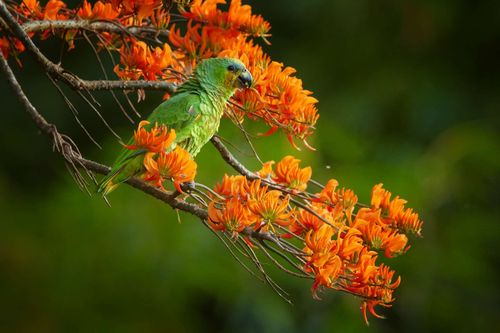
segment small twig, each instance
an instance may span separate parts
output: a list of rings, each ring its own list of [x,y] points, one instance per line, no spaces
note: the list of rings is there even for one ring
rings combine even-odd
[[[106,70],[99,54],[96,48],[90,39],[84,31],[83,35],[87,42],[90,46],[91,47],[98,62],[105,79],[109,80]],[[114,91],[110,89],[110,92],[113,98],[118,105],[121,111],[128,120],[132,123],[135,123],[132,119],[128,114],[117,97]],[[99,35],[97,35],[99,39],[101,40]],[[109,52],[107,48],[105,49]],[[112,56],[111,59],[113,59]]]
[[[264,282],[265,281],[252,270],[238,257],[229,244],[225,241],[223,237],[219,235],[219,233],[214,230],[208,225],[206,221],[203,221],[204,225],[209,229],[210,229],[215,236],[220,240],[229,251],[230,253],[237,262],[244,267],[245,270],[249,272],[252,276],[256,277],[260,281]],[[235,248],[237,248],[236,245]]]
[[[68,107],[72,113],[77,123],[91,141],[100,149],[102,149],[102,148],[95,138],[93,137],[89,131],[83,124],[80,119],[78,115],[78,111],[76,108],[57,83],[50,75],[46,75],[52,83],[60,94]]]
[[[287,257],[283,254],[270,247],[262,241],[258,241],[257,245],[263,252],[270,261],[277,267],[287,273],[294,276],[302,278],[310,279],[312,277],[311,276],[304,274],[298,273],[290,270],[285,267],[274,258],[267,250],[268,249],[287,261],[290,265],[296,269],[297,269],[302,272],[302,269]]]

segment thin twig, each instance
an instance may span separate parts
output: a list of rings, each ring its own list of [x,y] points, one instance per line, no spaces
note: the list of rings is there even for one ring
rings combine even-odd
[[[211,230],[214,235],[220,240],[229,251],[230,253],[237,262],[244,267],[244,269],[248,271],[251,275],[255,277],[259,280],[263,282],[265,281],[252,270],[238,257],[229,244],[225,241],[223,237],[219,235],[219,234],[208,225],[206,221],[203,221],[204,225]]]
[[[99,54],[96,48],[90,39],[84,31],[83,35],[86,40],[92,49],[96,58],[98,62],[105,79],[109,80],[106,70]],[[114,91],[110,89],[110,92],[113,98],[118,105],[121,111],[124,115],[130,122],[135,123],[132,119],[128,114],[117,97]],[[109,52],[107,48],[105,49]]]
[[[312,277],[311,276],[304,274],[298,273],[290,270],[285,267],[274,258],[267,250],[268,249],[272,251],[284,259],[291,265],[296,269],[297,269],[302,272],[302,269],[287,257],[278,251],[270,247],[262,241],[258,241],[257,245],[274,265],[285,272],[291,275],[302,278],[310,279]]]

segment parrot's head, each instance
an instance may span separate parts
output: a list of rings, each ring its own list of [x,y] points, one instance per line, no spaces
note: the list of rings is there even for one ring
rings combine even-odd
[[[252,84],[253,80],[252,76],[245,66],[240,60],[232,58],[210,58],[199,63],[195,70],[195,74],[203,85],[208,89],[216,89],[228,94],[229,96],[233,94],[236,89],[243,88],[250,88]]]

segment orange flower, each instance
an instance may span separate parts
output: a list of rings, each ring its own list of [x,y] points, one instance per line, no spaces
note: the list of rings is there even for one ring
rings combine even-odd
[[[17,7],[17,11],[24,16],[36,20],[64,20],[68,19],[70,11],[66,9],[66,5],[63,1],[57,0],[49,0],[43,9],[38,1],[34,0],[23,0],[23,2]],[[40,37],[42,40],[47,38],[55,32],[49,28],[41,33]],[[33,33],[29,33],[30,37],[34,34]],[[64,36],[66,34],[61,34]]]
[[[414,213],[412,209],[405,209],[406,200],[396,197],[392,200],[390,199],[391,193],[383,188],[381,183],[374,186],[372,193],[371,204],[372,208],[381,210],[382,217],[382,221],[387,224],[395,227],[405,233],[413,233],[421,237],[421,230],[423,223],[419,218],[419,214]]]
[[[125,145],[126,149],[135,150],[143,149],[154,153],[163,152],[172,144],[176,137],[176,132],[172,129],[169,131],[165,126],[161,125],[159,126],[155,123],[154,127],[148,126],[151,128],[148,130],[143,128],[151,123],[148,121],[141,121],[139,124],[137,129],[134,133],[134,144],[130,145]]]
[[[301,235],[306,232],[310,230],[318,230],[324,223],[320,218],[304,209],[300,209],[296,211],[295,218],[292,223],[289,227],[290,232],[297,235]],[[327,219],[328,217],[327,212],[322,211],[321,207],[310,207],[315,211],[321,216]]]
[[[382,316],[377,314],[374,308],[377,304],[389,308],[394,300],[392,296],[393,292],[399,285],[401,280],[399,276],[394,283],[392,280],[395,272],[385,265],[383,264],[373,270],[368,283],[354,286],[347,286],[346,289],[364,298],[361,309],[366,323],[368,324],[366,310],[369,310],[372,315],[378,318],[385,318]]]
[[[264,179],[272,178],[274,173],[273,172],[273,167],[272,167],[275,162],[273,161],[268,161],[264,163],[261,169],[257,173],[259,176],[260,177]]]
[[[228,198],[235,197],[245,201],[248,195],[249,186],[246,177],[240,175],[234,176],[228,176],[226,173],[223,178],[222,182],[217,184],[214,189],[217,193]]]
[[[358,201],[358,197],[356,195],[352,190],[343,188],[341,189],[337,189],[338,185],[338,181],[334,179],[331,179],[317,196],[316,202],[325,203],[330,211],[332,212],[334,220],[344,219],[344,213],[350,225],[351,223],[352,214],[356,205]]]
[[[85,0],[84,1],[81,8],[77,11],[77,15],[81,18],[90,20],[92,19],[96,19],[113,20],[118,17],[119,11],[110,3],[104,3],[98,0],[93,6]]]
[[[381,315],[377,314],[374,308],[375,306],[380,304],[380,305],[388,307],[388,306],[384,304],[377,300],[366,300],[366,299],[360,304],[362,304],[360,309],[361,309],[366,325],[370,325],[367,316],[367,310],[375,317],[381,319],[385,319],[385,317]]]
[[[359,255],[362,251],[364,247],[363,243],[363,239],[361,237],[361,232],[354,228],[349,228],[347,232],[342,234],[339,240],[340,243],[338,255],[343,259],[351,261]]]
[[[150,51],[148,46],[144,42],[140,41],[134,41],[130,47],[126,47],[124,44],[120,49],[120,63],[126,67],[122,71],[119,66],[120,65],[116,65],[114,69],[115,73],[122,79],[138,80],[142,76],[144,75],[144,71],[148,66],[148,59]]]
[[[421,236],[421,230],[424,223],[419,219],[419,215],[409,208],[400,212],[395,218],[395,223],[398,229],[405,233],[412,233],[418,235],[416,236]]]
[[[293,214],[287,210],[289,201],[289,197],[288,195],[281,199],[282,192],[277,190],[267,191],[267,187],[262,187],[256,190],[255,185],[251,187],[254,191],[250,193],[249,206],[250,211],[261,218],[261,223],[256,225],[256,229],[262,228],[266,231],[270,226],[272,229],[272,224],[276,223],[282,226],[287,226],[291,222],[289,217]],[[261,184],[259,182],[254,181],[254,184]]]
[[[379,267],[375,265],[376,256],[370,251],[364,251],[360,255],[357,263],[348,267],[349,274],[349,278],[344,280],[340,288],[364,298],[361,309],[366,322],[368,324],[366,310],[369,310],[375,317],[384,318],[375,312],[374,307],[378,305],[390,307],[390,303],[394,300],[392,296],[393,292],[400,284],[400,277],[393,281],[395,272],[382,263]]]
[[[388,228],[380,224],[373,220],[369,221],[358,218],[357,217],[353,227],[360,231],[364,240],[372,249],[379,250],[385,250],[385,253],[388,258],[401,254],[407,250],[406,246],[409,239],[403,234],[399,234],[396,230]]]
[[[383,184],[379,183],[373,187],[371,197],[371,206],[374,208],[388,207],[390,202],[391,193],[383,188]]]
[[[335,191],[339,184],[337,180],[333,179],[330,179],[320,193],[318,194],[320,202],[331,203],[336,200],[335,195]]]
[[[136,18],[136,23],[140,24],[144,18],[150,17],[153,13],[155,8],[162,6],[161,0],[110,0],[115,8],[120,8],[123,12],[124,15],[134,15]]]
[[[60,14],[60,11],[65,8],[66,8],[66,4],[62,1],[58,0],[49,0],[45,7],[43,15],[43,19],[46,20],[60,20],[67,19],[67,16],[63,14]]]
[[[316,230],[310,230],[307,234],[305,238],[305,244],[307,249],[313,253],[318,253],[322,254],[331,250],[333,242],[332,238],[335,232],[331,226],[325,224]],[[324,261],[320,260],[320,264]],[[323,256],[321,255],[318,257],[320,258]]]
[[[341,190],[337,192],[337,196],[338,200],[337,205],[341,205],[345,213],[348,220],[349,221],[351,221],[352,214],[356,205],[358,201],[358,198],[352,190],[343,188]]]
[[[39,1],[33,0],[23,0],[18,9],[24,16],[31,17],[39,19],[43,19],[44,13],[43,15]]]
[[[305,252],[310,254],[306,266],[306,270],[311,271],[315,274],[315,280],[312,286],[313,297],[318,299],[317,290],[320,286],[333,287],[341,272],[342,268],[342,259],[337,255],[339,249],[337,241],[331,239],[334,234],[333,228],[325,224],[316,230],[310,230],[305,237],[305,242],[306,246],[304,249]]]
[[[241,202],[238,198],[232,198],[222,203],[213,201],[209,203],[208,211],[209,219],[208,221],[210,226],[215,230],[227,230],[233,233],[233,234],[241,232],[246,226],[249,226],[255,222],[255,218]]]
[[[155,183],[158,187],[163,188],[162,185],[165,179],[171,179],[179,192],[183,192],[180,186],[181,183],[192,182],[196,175],[197,164],[192,159],[189,153],[185,150],[177,146],[172,152],[166,153],[163,151],[158,154],[156,160],[154,158],[154,153],[146,154],[144,161],[144,166],[146,169],[145,180]]]
[[[170,13],[166,10],[162,8],[159,8],[155,10],[154,15],[151,16],[152,23],[155,28],[158,29],[165,29],[169,26],[170,22]]]
[[[120,49],[120,63],[125,66],[124,69],[120,69],[120,65],[115,66],[114,71],[120,78],[124,79],[137,80],[142,76],[147,80],[156,80],[158,76],[163,77],[163,70],[167,68],[172,62],[172,52],[169,45],[165,43],[162,48],[156,47],[153,51],[144,41],[137,41],[133,40],[131,47],[126,47],[124,44]]]
[[[249,200],[258,201],[262,199],[267,192],[268,190],[268,186],[262,186],[261,187],[262,183],[261,179],[257,179],[252,181],[248,182],[248,187],[246,196],[248,201]]]
[[[410,246],[407,246],[408,240],[406,235],[395,232],[389,235],[391,236],[386,237],[384,244],[385,252],[386,257],[391,258],[396,255],[400,255],[408,250]]]
[[[376,265],[377,253],[368,249],[367,247],[363,247],[357,256],[358,258],[351,263],[349,269],[352,280],[348,290],[355,291],[358,289],[361,290],[364,286],[368,284],[373,274],[375,274],[378,268]]]
[[[285,156],[281,161],[276,164],[276,168],[274,180],[279,183],[287,185],[290,188],[295,190],[302,191],[307,188],[307,184],[311,177],[312,173],[311,167],[306,167],[302,169],[299,166],[300,161],[292,156]]]
[[[311,288],[313,294],[313,298],[320,299],[317,295],[317,289],[321,286],[325,286],[331,288],[338,278],[340,274],[342,266],[342,261],[339,256],[331,254],[327,258],[324,264],[320,267],[316,267],[315,271],[316,275],[315,280]]]
[[[375,223],[371,223],[367,221],[360,219],[356,219],[355,225],[354,227],[360,231],[365,241],[372,249],[378,250],[384,248],[384,243],[388,235],[388,230],[383,230],[381,226]]]

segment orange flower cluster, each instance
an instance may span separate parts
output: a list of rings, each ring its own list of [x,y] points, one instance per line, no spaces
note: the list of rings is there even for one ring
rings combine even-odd
[[[252,224],[252,217],[247,208],[236,198],[230,198],[221,203],[222,202],[211,201],[208,208],[209,219],[209,223],[214,230],[226,230],[235,235],[243,231],[244,228]]]
[[[151,153],[146,154],[144,161],[144,165],[146,169],[145,180],[153,183],[158,187],[163,189],[163,184],[166,179],[169,179],[173,181],[174,185],[179,192],[183,192],[180,184],[194,181],[196,175],[197,165],[187,151],[177,146],[172,152],[168,152],[163,151],[157,154]]]
[[[423,223],[419,218],[418,214],[414,213],[411,208],[405,209],[406,200],[396,197],[391,202],[390,198],[392,193],[382,188],[383,184],[378,184],[373,188],[371,202],[372,208],[380,210],[384,224],[390,225],[406,233],[413,233],[420,236]]]
[[[161,78],[165,69],[172,64],[172,53],[169,45],[165,43],[162,48],[158,47],[153,49],[144,42],[132,40],[131,45],[123,45],[120,49],[120,63],[125,66],[122,70],[118,64],[114,68],[115,73],[122,79],[139,80],[141,77],[147,80],[156,80],[158,76]]]
[[[336,231],[328,225],[324,224],[315,231],[312,230],[307,233],[305,240],[305,246],[304,251],[309,254],[306,270],[315,273],[315,280],[312,287],[313,297],[318,298],[316,291],[319,286],[323,285],[328,287],[332,287],[334,282],[337,280],[341,272],[342,264],[342,259],[338,256],[339,248],[339,241],[331,239]]]
[[[164,151],[172,144],[176,137],[176,132],[172,129],[170,131],[163,125],[159,126],[156,122],[153,127],[149,126],[151,122],[147,121],[141,121],[139,124],[137,129],[134,133],[134,143],[131,145],[126,145],[125,148],[132,150],[144,150],[149,152],[158,153]],[[146,126],[150,129],[145,128]]]
[[[238,30],[256,37],[264,37],[269,36],[269,31],[271,27],[269,22],[265,21],[262,16],[252,14],[251,6],[241,4],[241,0],[232,0],[227,13],[217,8],[218,4],[226,4],[226,0],[193,0],[189,5],[189,12],[184,12],[183,15],[188,18],[205,23],[209,25],[216,26],[227,30],[231,29]]]
[[[216,185],[214,189],[218,196],[209,204],[209,224],[216,230],[227,230],[233,233],[241,232],[246,227],[251,227],[255,230],[263,231],[274,230],[276,225],[281,226],[287,226],[290,222],[293,211],[288,208],[289,200],[289,196],[283,196],[282,192],[277,190],[269,190],[268,186],[262,184],[261,180],[248,181],[244,176],[229,176],[225,175],[221,183]]]
[[[335,229],[327,223],[316,229],[312,229],[306,234],[304,251],[310,255],[305,270],[314,274],[315,280],[312,286],[313,296],[317,298],[317,292],[321,287],[344,291],[363,298],[362,307],[363,314],[367,323],[366,312],[367,308],[375,317],[380,317],[374,310],[374,305],[381,305],[388,308],[393,301],[392,293],[400,283],[399,278],[392,282],[395,272],[385,265],[377,266],[378,253],[373,250],[372,244],[366,241],[365,231],[358,229],[360,225],[367,226],[370,222],[356,219],[353,226],[346,226],[341,229]],[[384,234],[380,240],[384,241]]]
[[[146,170],[143,176],[145,180],[162,189],[164,181],[168,179],[172,180],[177,190],[182,193],[181,184],[193,181],[196,175],[197,164],[193,160],[188,152],[178,146],[171,151],[169,151],[176,137],[176,133],[172,128],[169,132],[165,126],[158,126],[157,122],[153,127],[148,121],[140,121],[138,128],[134,133],[133,140],[133,144],[124,146],[128,149],[138,151],[145,154],[143,164]]]
[[[244,176],[231,176],[225,175],[221,183],[217,184],[214,189],[217,194],[209,204],[209,223],[214,230],[230,232],[235,237],[240,233],[248,235],[244,228],[250,227],[255,231],[271,233],[276,236],[296,241],[303,239],[302,248],[307,255],[303,270],[314,277],[312,292],[314,298],[318,298],[318,292],[324,288],[338,290],[353,294],[362,298],[362,311],[366,321],[367,311],[377,317],[381,317],[375,311],[375,305],[390,307],[393,300],[393,293],[400,283],[400,278],[386,265],[376,263],[380,252],[390,259],[409,250],[407,232],[419,234],[421,222],[415,214],[414,219],[418,220],[419,230],[409,228],[407,223],[402,227],[402,218],[415,213],[406,213],[403,206],[406,202],[398,197],[391,201],[389,192],[377,184],[372,190],[372,206],[358,205],[358,198],[352,190],[338,187],[339,183],[332,178],[319,193],[313,194],[304,192],[311,175],[311,168],[299,168],[300,161],[291,156],[286,156],[273,168],[274,161],[264,163],[263,168],[256,173],[261,179],[249,181]],[[284,185],[295,190],[294,195],[308,196],[307,206],[294,207],[288,196],[284,196],[282,191],[269,190],[269,182],[275,186]]]
[[[289,188],[294,190],[303,191],[307,188],[307,184],[312,176],[312,171],[311,167],[306,167],[301,169],[299,166],[300,161],[292,156],[285,156],[281,161],[276,164],[275,173],[276,176],[272,178],[278,183],[284,184]]]
[[[302,140],[306,146],[312,149],[306,141],[307,137],[312,134],[314,126],[318,119],[319,115],[315,106],[318,101],[311,96],[312,92],[303,89],[302,81],[293,75],[297,72],[292,68],[271,60],[262,50],[260,46],[240,36],[240,38],[231,40],[224,50],[220,52],[219,56],[235,57],[242,60],[254,77],[254,90],[248,91],[240,91],[236,93],[235,99],[241,107],[243,112],[255,117],[263,119],[271,128],[265,135],[270,135],[280,128],[285,131],[291,144],[298,149],[293,140],[294,136]]]
[[[312,171],[311,167],[299,168],[300,160],[292,156],[288,155],[283,158],[280,162],[278,162],[273,170],[274,161],[270,161],[265,163],[260,171],[257,172],[261,178],[270,179],[281,185],[283,185],[294,192],[304,191],[307,187],[307,185],[312,175]]]

